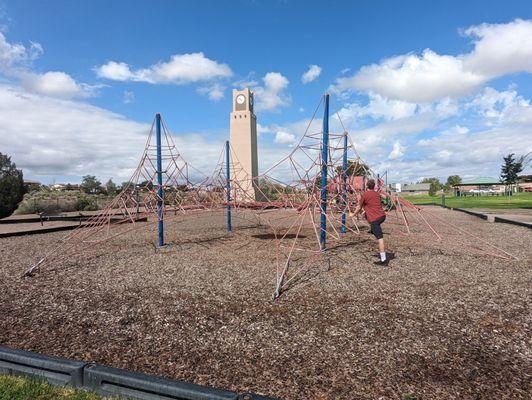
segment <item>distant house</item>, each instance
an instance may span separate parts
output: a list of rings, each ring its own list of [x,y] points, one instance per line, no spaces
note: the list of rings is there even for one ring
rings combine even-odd
[[[49,185],[50,189],[54,191],[79,191],[80,189],[80,184],[62,183],[56,183]]]
[[[532,192],[532,175],[523,175],[518,177],[519,181],[517,185],[519,191],[530,192]]]
[[[396,189],[398,192],[417,195],[428,194],[430,189],[430,183],[412,183],[408,184],[400,184],[399,188],[396,184]]]
[[[60,183],[56,183],[49,185],[50,189],[54,191],[61,191],[65,189],[66,184]]]
[[[64,189],[66,190],[79,191],[81,189],[81,185],[79,184],[73,184],[69,183],[67,184],[66,184]]]

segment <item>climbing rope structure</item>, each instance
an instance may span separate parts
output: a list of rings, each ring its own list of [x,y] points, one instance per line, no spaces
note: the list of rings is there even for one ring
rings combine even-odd
[[[362,226],[368,224],[352,215],[368,178],[373,178],[387,205],[387,214],[392,235],[433,235],[438,242],[457,234],[471,239],[472,249],[484,254],[510,259],[514,256],[474,234],[456,226],[436,215],[386,191],[382,180],[360,157],[339,113],[333,113],[332,117],[341,128],[339,132],[330,131],[329,94],[325,94],[316,108],[304,133],[289,154],[257,177],[253,177],[243,168],[229,142],[226,142],[213,172],[207,175],[191,166],[182,156],[160,114],[156,114],[140,162],[127,185],[106,207],[66,236],[56,248],[51,249],[24,273],[28,276],[51,265],[74,259],[98,244],[137,229],[144,229],[152,224],[157,226],[159,248],[165,245],[164,225],[185,216],[207,216],[225,211],[228,232],[233,232],[233,217],[258,222],[269,229],[277,253],[274,298],[279,296],[325,257],[336,256],[331,250],[360,236]],[[321,110],[323,117],[321,121],[316,120]]]

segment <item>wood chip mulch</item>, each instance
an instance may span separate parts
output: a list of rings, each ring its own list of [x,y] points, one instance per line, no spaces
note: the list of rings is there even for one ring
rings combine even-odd
[[[0,344],[51,355],[89,361],[241,392],[248,391],[289,399],[529,399],[531,388],[531,290],[532,231],[521,227],[489,223],[468,215],[433,207],[430,211],[486,238],[519,257],[519,261],[509,261],[471,251],[471,242],[457,236],[440,242],[426,235],[403,236],[394,231],[392,220],[384,225],[387,242],[397,257],[387,268],[374,266],[375,240],[365,231],[331,252],[330,267],[326,257],[275,302],[271,301],[275,278],[275,252],[265,228],[235,221],[236,235],[226,236],[223,214],[167,225],[166,236],[171,245],[159,250],[154,247],[156,236],[152,229],[133,232],[93,249],[89,253],[50,268],[29,279],[20,276],[44,251],[56,245],[66,233],[57,233],[0,239]]]

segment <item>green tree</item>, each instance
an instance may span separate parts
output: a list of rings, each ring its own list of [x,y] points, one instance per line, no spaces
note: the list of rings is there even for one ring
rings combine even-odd
[[[10,157],[1,153],[0,154],[0,218],[8,216],[16,209],[19,202],[22,201],[25,190],[22,171],[16,168],[16,164],[12,162]]]
[[[360,161],[356,161],[348,160],[346,172],[348,176],[359,176],[368,177],[370,176],[369,167],[364,163]],[[343,170],[342,166],[338,166],[336,169],[336,174],[341,175]]]
[[[118,191],[118,187],[117,186],[112,180],[113,179],[109,179],[105,185],[106,190],[108,195],[112,196],[116,195]]]
[[[525,157],[523,156],[516,159],[515,157],[515,153],[511,153],[504,157],[503,158],[503,163],[501,167],[501,173],[500,175],[501,181],[507,185],[512,185],[516,183],[520,172],[523,170]]]
[[[82,182],[80,186],[81,190],[86,193],[89,194],[98,194],[102,192],[102,188],[101,183],[99,180],[97,180],[95,176],[87,175],[82,178]]]
[[[120,189],[123,190],[129,186],[130,189],[134,189],[136,184],[130,181],[125,181],[121,183]]]
[[[154,186],[153,182],[150,180],[146,180],[142,182],[141,182],[137,185],[141,190],[143,189],[152,190]]]
[[[462,178],[458,175],[452,175],[447,178],[447,184],[450,188],[451,187],[458,185],[462,183]]]
[[[442,190],[443,186],[439,180],[438,178],[434,177],[430,178],[425,178],[420,182],[423,183],[428,183],[430,184],[429,193],[430,196],[435,196],[437,191]]]

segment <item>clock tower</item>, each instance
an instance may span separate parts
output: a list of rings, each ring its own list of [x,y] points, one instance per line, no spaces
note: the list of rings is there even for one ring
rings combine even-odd
[[[257,199],[257,192],[255,188],[256,183],[255,179],[258,175],[257,134],[257,126],[256,117],[253,111],[253,94],[248,87],[242,90],[233,89],[233,110],[230,114],[230,144],[233,152],[232,156],[235,163],[239,163],[243,171],[236,170],[234,179],[246,194],[242,200],[248,200]]]

